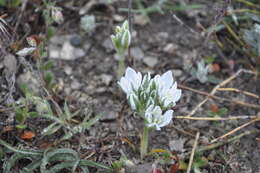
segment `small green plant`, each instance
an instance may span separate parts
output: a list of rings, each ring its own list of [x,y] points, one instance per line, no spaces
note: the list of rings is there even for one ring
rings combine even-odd
[[[29,150],[19,149],[12,146],[4,141],[0,139],[0,144],[9,150],[9,152],[15,152],[9,159],[5,159],[4,163],[2,167],[3,169],[3,173],[9,173],[15,171],[11,168],[15,167],[16,163],[20,160],[26,160],[30,162],[18,171],[21,173],[29,173],[34,172],[40,170],[40,173],[57,173],[62,171],[69,170],[73,172],[80,169],[84,173],[89,173],[89,167],[92,167],[100,169],[110,170],[110,167],[103,164],[100,164],[90,160],[81,159],[78,153],[72,149],[66,148],[54,148],[46,149],[45,151],[41,150]]]
[[[32,111],[31,106],[32,108],[32,104],[39,103],[41,102],[41,99],[38,97],[34,97],[30,91],[26,84],[22,84],[20,87],[22,90],[25,96],[26,97],[22,98],[19,105],[14,105],[15,113],[16,120],[18,124],[16,126],[17,128],[22,129],[26,128],[27,127],[25,123],[27,118],[31,117],[34,118],[38,116],[38,114],[36,111]]]
[[[95,28],[96,27],[96,23],[95,16],[91,15],[86,15],[82,17],[81,16],[80,22],[80,26],[83,31],[87,33],[88,33],[92,32]]]
[[[202,83],[206,83],[208,80],[208,75],[210,68],[210,64],[206,64],[204,60],[202,58],[202,60],[197,62],[196,64],[197,66],[196,68],[191,65],[193,64],[185,64],[185,65],[184,69],[189,72],[192,76],[194,78],[198,80]]]
[[[244,38],[247,43],[251,46],[253,50],[257,55],[259,58],[260,56],[260,25],[256,23],[250,30],[245,30],[244,34]],[[259,15],[259,19],[260,21],[260,17]]]
[[[21,0],[0,0],[0,6],[5,6],[9,8],[13,8],[17,7],[21,4]]]
[[[119,67],[117,72],[117,76],[118,78],[122,77],[123,74],[125,70],[125,53],[129,46],[130,46],[131,40],[131,34],[130,34],[128,21],[125,21],[120,28],[120,26],[117,26],[115,30],[115,35],[111,35],[111,39],[116,50],[120,58],[119,63]]]
[[[65,101],[63,112],[59,107],[59,115],[55,116],[51,108],[50,104],[46,101],[42,103],[46,105],[44,112],[41,116],[51,120],[54,122],[44,129],[43,128],[42,134],[45,135],[51,135],[58,131],[59,129],[63,129],[63,130],[65,134],[62,138],[61,140],[66,140],[70,138],[75,134],[84,132],[87,128],[88,129],[99,120],[100,116],[97,116],[91,119],[89,119],[89,115],[85,115],[84,119],[80,122],[77,121],[73,119],[76,115],[77,117],[80,112],[80,110],[77,111],[73,113],[71,113],[68,106],[66,102]],[[74,123],[77,122],[79,123]]]
[[[208,110],[208,114],[207,112],[208,116],[213,117],[221,117],[225,116],[228,112],[228,109],[224,107],[222,108],[221,108],[216,111],[211,111],[213,110],[209,111]]]

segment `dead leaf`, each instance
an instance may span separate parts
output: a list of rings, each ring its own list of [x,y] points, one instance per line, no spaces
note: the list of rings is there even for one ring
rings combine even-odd
[[[20,135],[21,139],[28,140],[33,139],[31,138],[35,137],[35,133],[34,133],[31,131],[24,131],[22,135],[21,136]]]
[[[212,112],[217,113],[219,110],[217,105],[215,104],[211,104],[211,107],[210,108]]]
[[[212,71],[215,72],[219,72],[220,70],[220,65],[216,63],[212,64]]]

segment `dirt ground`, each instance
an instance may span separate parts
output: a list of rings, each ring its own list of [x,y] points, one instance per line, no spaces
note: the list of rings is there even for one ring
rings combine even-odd
[[[80,108],[84,111],[87,106],[93,110],[92,115],[102,115],[101,119],[81,137],[75,137],[68,141],[62,143],[59,145],[78,149],[82,157],[93,154],[92,158],[99,162],[109,164],[125,156],[139,166],[126,170],[126,172],[147,172],[146,167],[150,167],[154,161],[152,157],[147,157],[145,161],[141,160],[138,152],[140,141],[141,130],[143,125],[141,119],[133,114],[128,105],[125,96],[118,87],[116,74],[118,61],[115,51],[110,40],[110,36],[114,31],[116,25],[120,25],[127,16],[127,12],[120,12],[118,8],[127,8],[127,1],[105,4],[100,0],[91,4],[87,1],[69,2],[71,1],[57,3],[63,10],[65,20],[63,24],[55,26],[59,29],[50,40],[48,45],[49,57],[54,63],[54,68],[50,69],[54,72],[58,88],[55,96],[61,105],[66,100],[73,111]],[[248,67],[238,61],[244,57],[232,50],[221,52],[211,37],[201,30],[201,26],[207,28],[215,24],[218,13],[217,7],[222,5],[222,1],[213,2],[204,0],[192,1],[186,0],[186,4],[203,4],[204,8],[185,10],[179,12],[171,11],[165,11],[163,15],[157,12],[149,15],[149,22],[144,25],[145,19],[140,15],[134,15],[132,30],[131,54],[132,58],[127,60],[128,65],[144,74],[149,72],[153,75],[163,73],[168,70],[172,70],[174,77],[182,91],[182,97],[174,108],[174,116],[184,116],[190,114],[198,104],[206,98],[206,93],[210,93],[216,85],[208,82],[202,83],[192,77],[185,69],[185,64],[190,64],[215,55],[214,63],[219,64],[221,71],[211,73],[223,82],[239,70]],[[208,164],[199,170],[204,173],[255,173],[260,172],[260,147],[259,122],[255,122],[222,140],[227,144],[200,153],[202,157],[206,158]],[[210,144],[210,141],[250,121],[251,120],[232,120],[212,122],[208,121],[187,120],[174,118],[172,123],[160,131],[151,131],[149,139],[149,149],[162,149],[170,151],[180,159],[188,163],[189,159],[189,153],[192,149],[196,134],[200,131],[200,137],[198,141],[198,148],[204,147]],[[244,106],[236,102],[211,98],[197,110],[193,117],[209,117],[208,112],[212,109],[212,105],[216,105],[220,108],[227,108],[227,113],[222,117],[235,116],[253,116],[260,115],[259,107]],[[234,88],[260,95],[260,79],[251,74],[241,73],[236,78],[225,85],[226,88]],[[44,141],[49,143],[60,136],[41,137],[41,128],[47,127],[48,121],[40,118],[28,120],[28,128],[36,133],[36,137],[30,141],[23,141],[24,145],[39,148]],[[86,8],[89,4],[87,14],[95,15],[97,22],[96,28],[89,34],[83,33],[80,29],[80,18],[79,11]],[[260,106],[260,99],[235,92],[217,91],[215,95],[221,98],[226,98]],[[44,22],[40,20],[39,14],[35,13],[35,19],[31,22],[29,16],[33,13],[29,10],[24,13],[24,28],[18,29],[22,33],[26,33],[26,24],[30,24],[31,28],[29,35],[42,33],[45,31],[39,26]],[[25,69],[20,68],[16,75],[14,98],[18,100],[21,95],[18,84],[26,78],[30,78],[32,74],[28,74]],[[65,59],[55,56],[55,52],[62,52],[66,43],[70,44],[79,53],[79,57],[69,57]],[[4,97],[8,91],[8,84],[4,77],[0,78],[1,92]],[[227,142],[230,138],[249,131],[254,133],[247,135],[233,142]],[[1,138],[8,140],[18,140],[14,131],[7,135],[3,133]],[[6,123],[10,115],[2,112],[2,122]],[[234,63],[232,69],[222,56],[227,57],[229,61]],[[10,14],[11,10],[3,9],[4,13]],[[196,89],[205,93],[201,94],[190,89]],[[147,1],[146,6],[154,3],[151,1]],[[27,58],[28,62],[34,64],[34,61]],[[1,107],[5,107],[4,101]],[[164,166],[166,173],[168,168]],[[175,15],[181,22],[176,20]],[[134,64],[130,63],[133,58]],[[29,5],[29,9],[33,7]]]

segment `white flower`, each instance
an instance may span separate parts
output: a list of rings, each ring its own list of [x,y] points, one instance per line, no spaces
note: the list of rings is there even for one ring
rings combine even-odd
[[[122,89],[127,95],[128,98],[132,93],[133,95],[134,91],[137,91],[141,85],[142,81],[142,76],[140,72],[137,73],[135,70],[129,67],[126,70],[125,76],[122,77],[118,83]]]
[[[171,121],[173,113],[173,110],[170,110],[166,111],[162,116],[162,111],[160,107],[159,106],[155,106],[155,107],[152,105],[148,107],[145,113],[145,118],[147,122],[146,126],[149,127],[155,127],[157,131],[161,129],[161,127],[168,125]]]
[[[23,57],[28,55],[32,53],[36,48],[34,47],[30,47],[28,48],[24,48],[16,53],[18,56],[22,56]]]
[[[172,72],[170,71],[166,71],[162,76],[158,75],[155,76],[154,79],[153,79],[157,87],[157,90],[159,98],[163,104],[164,107],[173,106],[175,106],[176,102],[180,99],[181,95],[181,90],[179,89],[177,89],[177,84],[173,79]]]

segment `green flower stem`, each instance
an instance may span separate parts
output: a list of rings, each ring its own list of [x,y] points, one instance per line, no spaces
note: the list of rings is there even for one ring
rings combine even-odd
[[[125,58],[124,53],[119,54],[120,56],[119,62],[119,66],[117,72],[117,78],[120,79],[123,75],[125,71]]]
[[[147,154],[148,148],[148,141],[149,131],[149,127],[148,127],[145,125],[144,125],[142,138],[141,139],[141,146],[140,150],[141,154],[141,159],[145,158],[143,157]]]

